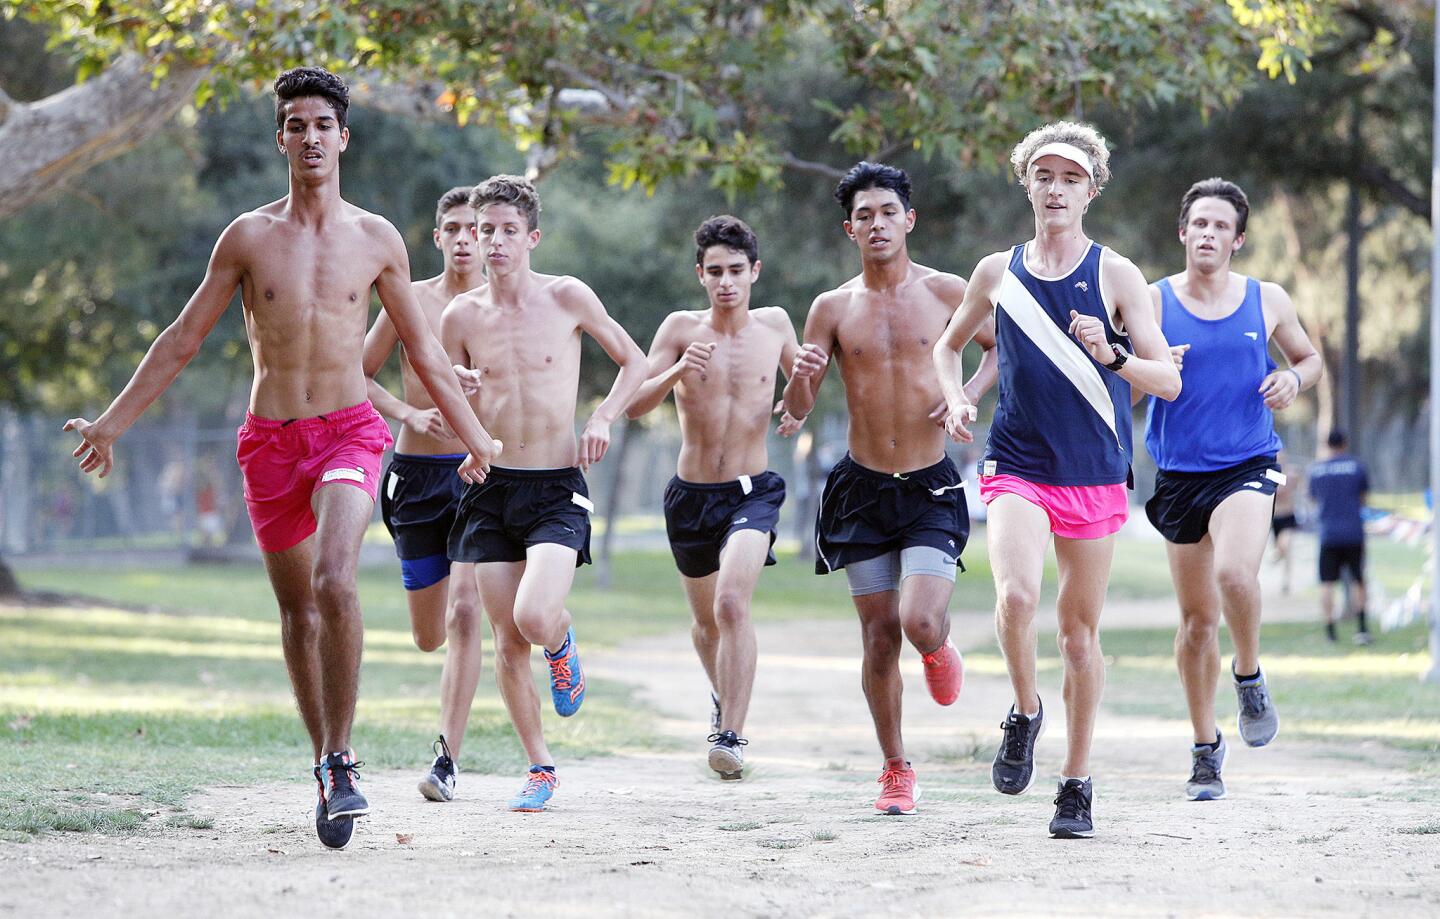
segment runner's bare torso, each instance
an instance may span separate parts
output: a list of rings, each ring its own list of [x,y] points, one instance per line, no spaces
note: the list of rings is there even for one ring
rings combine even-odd
[[[682,354],[691,343],[715,343],[704,372],[686,371],[674,388],[682,435],[682,444],[677,471],[682,480],[700,483],[723,482],[745,475],[757,475],[768,468],[766,438],[775,397],[778,367],[788,367],[798,346],[790,319],[782,308],[770,307],[750,311],[746,324],[730,335],[716,329],[709,310],[675,313],[667,321],[666,340]]]
[[[815,299],[805,338],[831,354],[839,365],[850,416],[848,447],[856,462],[881,472],[902,472],[931,466],[944,456],[944,433],[930,414],[943,402],[939,381],[929,355],[964,295],[965,281],[960,277],[912,263],[903,281],[892,290],[866,289],[862,275]]]
[[[443,339],[453,358],[480,373],[482,389],[475,404],[483,425],[507,446],[502,464],[516,468],[560,468],[578,465],[575,421],[581,354],[581,334],[587,311],[604,310],[589,288],[575,278],[531,273],[520,302],[498,302],[493,286],[485,286],[455,298],[442,319]]]

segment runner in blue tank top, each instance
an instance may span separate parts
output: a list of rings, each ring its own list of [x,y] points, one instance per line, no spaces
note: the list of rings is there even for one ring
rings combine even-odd
[[[999,398],[981,473],[981,496],[989,505],[988,541],[997,594],[997,628],[1015,694],[992,770],[992,783],[1004,794],[1023,794],[1034,779],[1033,752],[1045,718],[1036,682],[1034,626],[1047,543],[1053,533],[1061,588],[1057,604],[1068,743],[1050,833],[1060,838],[1089,837],[1093,831],[1089,752],[1105,672],[1097,632],[1113,555],[1113,535],[1128,516],[1127,482],[1131,463],[1130,387],[1171,400],[1180,392],[1180,378],[1153,314],[1142,274],[1130,261],[1088,240],[1082,228],[1083,214],[1108,178],[1108,151],[1101,135],[1088,125],[1060,122],[1031,132],[1010,157],[1035,214],[1035,239],[1024,245],[985,257],[976,268],[963,301],[933,352],[949,412],[945,425],[953,438],[968,442],[975,411],[959,384],[959,353],[993,313],[999,362]]]
[[[1192,772],[1185,791],[1191,800],[1214,800],[1226,794],[1221,774],[1227,750],[1216,724],[1214,700],[1220,668],[1218,624],[1223,611],[1235,652],[1231,667],[1239,700],[1238,731],[1249,746],[1263,746],[1275,737],[1279,724],[1259,662],[1260,591],[1258,573],[1267,541],[1275,490],[1285,481],[1276,458],[1281,445],[1274,429],[1271,411],[1285,408],[1322,374],[1322,361],[1299,322],[1294,305],[1281,287],[1231,272],[1231,259],[1243,244],[1249,206],[1244,192],[1231,182],[1214,178],[1193,184],[1182,199],[1178,233],[1186,252],[1186,271],[1151,286],[1155,310],[1183,375],[1184,391],[1174,402],[1150,401],[1146,443],[1159,468],[1154,497],[1145,505],[1150,520],[1167,540],[1167,552],[1181,612],[1175,655],[1193,726]],[[1289,366],[1278,370],[1267,349],[1272,338]]]

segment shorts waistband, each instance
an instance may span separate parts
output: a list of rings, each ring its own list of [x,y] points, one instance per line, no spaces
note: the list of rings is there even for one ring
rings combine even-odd
[[[429,455],[404,454],[398,452],[392,455],[394,460],[413,464],[450,467],[458,466],[467,457],[466,453]]]
[[[310,417],[283,420],[271,419],[255,415],[247,411],[245,423],[250,428],[263,431],[289,431],[310,430],[346,423],[366,417],[376,413],[369,399],[359,404]]]
[[[672,482],[687,489],[699,491],[718,492],[730,490],[744,490],[740,477],[714,483],[698,483],[683,479],[678,476],[673,477]],[[743,477],[750,479],[752,486],[767,477],[777,475],[771,469],[751,476]]]
[[[520,479],[529,479],[536,480],[569,478],[582,473],[578,466],[553,468],[521,468],[492,465],[490,471],[491,475]]]
[[[947,471],[952,464],[947,456],[943,456],[940,460],[929,466],[909,471],[893,473],[875,470],[865,466],[854,460],[852,455],[847,452],[842,461],[848,461],[852,467],[862,475],[875,478],[880,480],[903,481],[912,477],[924,477],[931,474]]]
[[[1219,475],[1236,472],[1263,465],[1277,465],[1277,454],[1260,454],[1232,465],[1209,470],[1196,471],[1192,470],[1158,470],[1168,477],[1182,479],[1206,479]]]

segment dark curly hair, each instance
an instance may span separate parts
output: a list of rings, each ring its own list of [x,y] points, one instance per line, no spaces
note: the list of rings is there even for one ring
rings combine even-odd
[[[345,82],[335,75],[322,68],[305,66],[294,68],[281,73],[274,82],[277,129],[283,129],[288,103],[302,97],[318,97],[324,99],[334,111],[337,123],[341,129],[346,128],[349,103],[349,89]]]
[[[834,197],[840,203],[848,219],[851,213],[854,197],[861,191],[873,188],[893,190],[899,198],[905,210],[909,211],[912,188],[911,180],[904,170],[884,164],[861,161],[849,170],[836,186]]]
[[[707,249],[713,246],[720,245],[745,253],[750,264],[754,265],[758,258],[758,240],[752,228],[742,220],[730,215],[718,215],[706,219],[695,232],[694,237],[696,245],[696,263],[701,264]]]

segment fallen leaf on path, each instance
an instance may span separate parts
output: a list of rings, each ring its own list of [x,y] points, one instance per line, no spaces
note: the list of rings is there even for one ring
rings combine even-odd
[[[284,855],[288,854],[287,851],[279,848],[267,848],[267,852],[271,854],[277,854]]]
[[[30,728],[33,720],[31,716],[22,714],[8,724],[10,729],[17,731],[25,730]]]
[[[396,833],[395,836],[396,842],[401,845],[408,845],[414,840],[414,834],[410,833]]]

